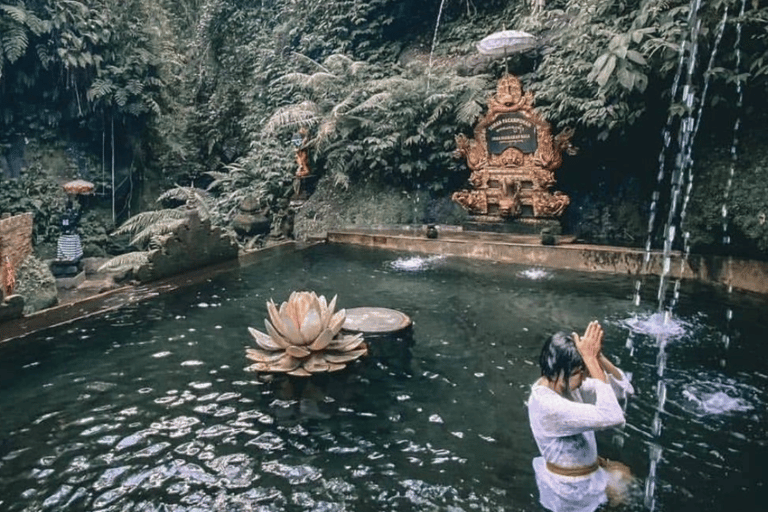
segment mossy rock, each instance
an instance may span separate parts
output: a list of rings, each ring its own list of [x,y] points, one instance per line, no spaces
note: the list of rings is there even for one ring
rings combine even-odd
[[[24,314],[28,315],[37,311],[54,306],[58,303],[58,297],[55,277],[53,275],[48,265],[33,255],[29,255],[22,263],[17,272],[17,282],[16,293],[24,297]]]

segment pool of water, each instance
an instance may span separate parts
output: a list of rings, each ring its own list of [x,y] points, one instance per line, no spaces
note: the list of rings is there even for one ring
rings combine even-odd
[[[650,453],[661,450],[653,495],[655,510],[721,510],[736,502],[745,510],[757,510],[765,499],[768,469],[766,301],[757,297],[723,294],[685,282],[676,316],[666,324],[654,313],[653,282],[643,287],[649,295],[638,308],[632,305],[634,281],[628,277],[587,274],[339,246],[318,246],[251,265],[195,286],[92,319],[87,319],[0,346],[0,511],[81,510],[98,511],[403,510],[540,510],[531,461],[538,454],[529,430],[525,403],[531,383],[538,377],[537,356],[545,335],[559,329],[582,330],[590,319],[600,319],[606,330],[606,349],[633,378],[637,394],[628,400],[626,428],[600,433],[598,440],[602,454],[626,462],[641,479],[648,474]],[[340,307],[381,306],[403,311],[415,321],[410,336],[370,339],[374,354],[341,372],[304,379],[279,376],[267,380],[244,370],[249,325],[262,329],[268,298],[281,303],[293,290],[312,290],[330,297],[337,293]],[[657,405],[657,337],[668,339],[664,377],[667,393],[659,435],[652,428]],[[619,510],[644,510],[642,496]],[[733,319],[726,323],[726,309],[733,308]]]

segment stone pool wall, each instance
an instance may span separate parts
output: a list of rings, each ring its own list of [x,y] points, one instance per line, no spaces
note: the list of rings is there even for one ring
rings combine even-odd
[[[431,240],[425,236],[425,229],[380,229],[350,228],[327,233],[327,242],[363,245],[404,251],[447,255],[570,270],[635,275],[660,275],[663,267],[663,254],[659,251],[651,251],[649,264],[644,268],[645,252],[640,249],[572,243],[563,243],[555,245],[541,245],[539,236],[508,235],[497,233],[469,232],[450,226],[438,226],[439,237]],[[768,295],[768,263],[717,256],[692,255],[684,260],[679,252],[673,252],[669,272],[672,278],[693,279],[713,284],[731,286],[735,289]]]

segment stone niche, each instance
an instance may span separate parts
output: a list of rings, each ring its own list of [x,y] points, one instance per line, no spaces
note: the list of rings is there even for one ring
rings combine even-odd
[[[533,93],[523,92],[520,80],[516,76],[508,75],[498,81],[496,93],[488,99],[488,110],[475,127],[473,140],[462,134],[456,137],[457,149],[453,155],[458,158],[464,157],[471,172],[469,180],[472,189],[456,191],[451,198],[469,212],[473,221],[484,223],[515,223],[539,227],[556,224],[571,200],[562,192],[552,190],[556,183],[554,171],[561,166],[564,152],[576,154],[570,142],[574,130],[568,129],[553,137],[550,125],[533,109]]]

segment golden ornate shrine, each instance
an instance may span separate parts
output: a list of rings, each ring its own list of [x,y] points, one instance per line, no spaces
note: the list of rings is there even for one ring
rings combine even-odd
[[[509,219],[535,221],[539,219],[555,219],[561,216],[570,201],[568,196],[558,191],[550,192],[555,183],[554,171],[562,165],[562,151],[576,154],[570,140],[575,130],[568,128],[553,138],[550,125],[533,108],[533,93],[523,92],[520,80],[516,76],[508,75],[498,81],[496,94],[488,99],[488,111],[475,127],[473,140],[462,134],[456,137],[457,149],[453,156],[466,158],[471,174],[469,179],[472,189],[455,192],[452,198],[478,220],[494,222]]]

